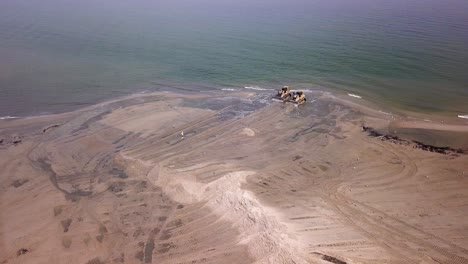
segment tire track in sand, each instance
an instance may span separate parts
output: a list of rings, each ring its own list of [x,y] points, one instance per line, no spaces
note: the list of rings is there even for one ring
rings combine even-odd
[[[388,250],[398,259],[404,259],[403,263],[419,263],[424,260],[430,260],[442,263],[452,263],[459,264],[468,263],[468,259],[460,254],[466,255],[466,250],[458,247],[451,247],[454,245],[426,232],[412,233],[407,229],[420,231],[418,228],[382,213],[376,215],[376,212],[382,212],[370,206],[363,204],[347,197],[339,192],[342,182],[338,180],[333,180],[327,183],[325,190],[328,194],[328,200],[336,212],[344,218],[346,222],[351,224],[364,234],[380,245]],[[404,169],[402,178],[397,175],[388,175],[402,179],[406,179],[415,175],[417,171],[417,166],[406,154],[394,151],[391,151],[402,158]],[[427,254],[415,249],[421,246],[432,254]],[[434,242],[429,242],[427,238],[431,238]],[[443,248],[437,244],[445,245]],[[413,258],[417,255],[417,259]],[[457,251],[453,252],[455,248]],[[380,144],[376,144],[382,147]]]

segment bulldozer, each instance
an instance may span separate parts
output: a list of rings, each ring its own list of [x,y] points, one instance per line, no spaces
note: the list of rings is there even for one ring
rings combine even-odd
[[[279,99],[285,101],[289,99],[290,99],[291,95],[290,91],[290,87],[288,86],[284,86],[280,89],[282,90],[279,90],[274,98],[275,99]]]
[[[307,100],[303,91],[295,91],[290,98],[290,101],[297,105],[301,105],[305,103]]]
[[[303,91],[299,91],[291,92],[291,90],[289,86],[283,86],[272,99],[283,102],[291,102],[295,104],[296,105],[301,105],[306,102],[305,94]]]

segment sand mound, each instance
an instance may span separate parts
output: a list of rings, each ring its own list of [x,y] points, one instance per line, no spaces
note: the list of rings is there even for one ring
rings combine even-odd
[[[246,245],[251,255],[258,260],[257,263],[293,263],[290,261],[295,261],[295,263],[306,263],[293,248],[293,241],[289,241],[285,233],[285,227],[281,225],[273,215],[269,215],[265,209],[254,196],[247,191],[242,189],[241,185],[246,182],[247,177],[256,173],[252,171],[239,171],[229,173],[208,184],[201,184],[189,176],[178,177],[177,173],[166,170],[163,174],[168,176],[155,182],[160,187],[175,201],[187,203],[206,202],[206,204],[212,211],[223,219],[231,222],[241,235],[238,237],[239,243]]]
[[[242,132],[240,133],[243,135],[245,135],[251,137],[255,136],[256,132],[255,134],[255,131],[250,128],[244,128]]]
[[[246,246],[250,255],[260,263],[294,263],[308,263],[299,256],[294,247],[294,241],[288,239],[286,232],[286,227],[279,222],[271,211],[267,212],[267,207],[261,205],[255,196],[241,187],[249,176],[254,175],[255,171],[237,171],[228,173],[208,183],[202,183],[197,180],[194,170],[201,170],[210,166],[208,162],[182,168],[164,164],[157,164],[147,174],[148,180],[157,186],[173,200],[180,203],[189,204],[202,203],[221,219],[230,222],[240,235],[237,238],[238,243]]]
[[[210,184],[209,189],[204,196],[213,211],[229,219],[240,232],[240,243],[247,245],[249,252],[254,258],[258,260],[257,263],[294,263],[308,263],[299,257],[293,246],[294,242],[289,240],[286,235],[286,227],[281,224],[273,215],[268,213],[267,211],[251,193],[242,189],[241,184],[245,182],[247,177],[255,172],[245,171],[231,173]]]

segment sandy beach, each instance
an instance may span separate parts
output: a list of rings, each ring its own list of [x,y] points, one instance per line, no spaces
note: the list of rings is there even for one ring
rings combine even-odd
[[[452,125],[402,119],[317,91],[308,94],[309,101],[301,107],[270,101],[271,94],[250,92],[177,94],[165,92],[135,95],[64,114],[22,119],[0,120],[0,263],[298,263],[457,263],[468,263],[468,126],[462,123]]]

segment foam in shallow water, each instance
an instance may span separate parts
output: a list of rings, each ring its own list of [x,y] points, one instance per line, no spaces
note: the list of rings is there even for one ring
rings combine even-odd
[[[16,119],[20,117],[10,116],[2,116],[4,117],[0,117],[0,120],[15,119]]]
[[[264,91],[268,90],[272,90],[274,89],[263,88],[256,86],[248,86],[244,87],[245,89],[256,90]]]
[[[361,96],[354,94],[348,93],[348,96],[358,98],[363,98]]]

